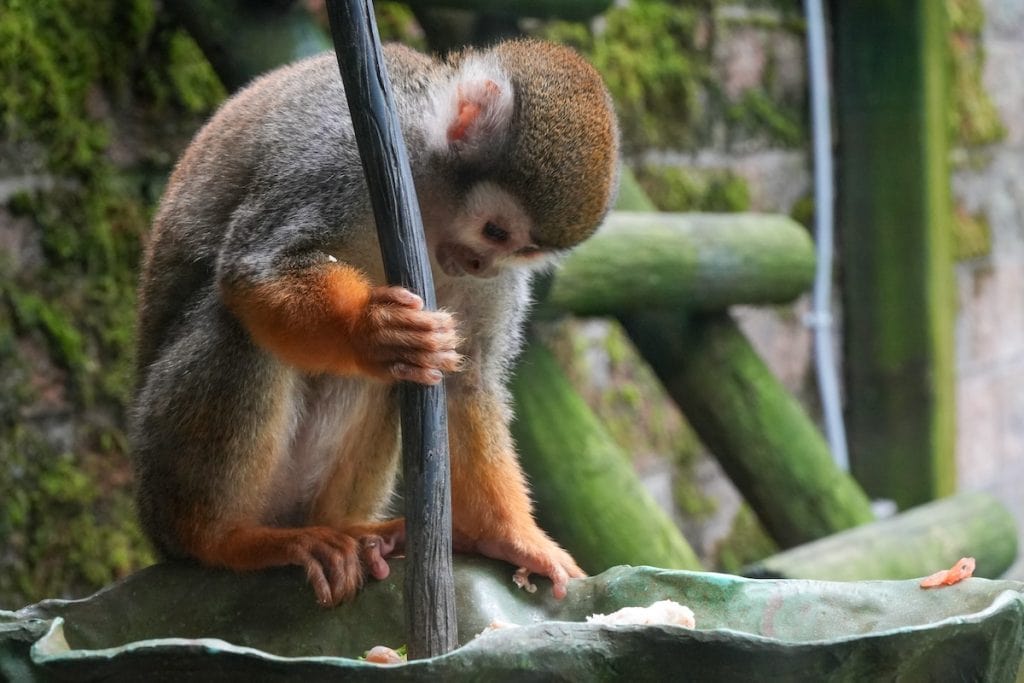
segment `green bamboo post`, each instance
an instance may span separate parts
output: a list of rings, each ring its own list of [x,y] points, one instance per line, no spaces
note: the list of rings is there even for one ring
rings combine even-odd
[[[838,110],[838,205],[843,277],[846,386],[852,471],[872,495],[894,499],[905,508],[951,492],[955,485],[953,322],[955,299],[953,284],[947,142],[947,36],[944,3],[933,0],[863,0],[833,3]]]
[[[596,235],[569,254],[546,293],[546,306],[580,315],[609,315],[641,308],[719,310],[736,303],[762,304],[790,302],[806,290],[814,274],[814,249],[807,230],[787,217],[775,215],[739,214],[728,215],[612,212]]]
[[[736,303],[786,303],[808,289],[814,274],[814,249],[806,230],[786,217],[762,215],[651,214],[615,212],[596,235],[571,254],[543,294],[546,308],[590,315],[619,315],[630,335],[706,445],[717,458],[776,541],[788,548],[873,520],[868,499],[853,480],[834,466],[826,442],[798,403],[768,369],[727,315],[700,316],[692,321],[677,310],[715,311]],[[653,308],[671,312],[664,314],[636,314]]]
[[[878,579],[905,579],[924,576],[949,567],[961,557],[972,556],[977,560],[976,576],[998,579],[1013,563],[1017,554],[1017,532],[1014,518],[1001,502],[985,493],[969,493],[932,502],[887,519],[853,529],[774,555],[744,569],[741,573],[748,576],[796,579],[811,579],[844,581]]]
[[[619,564],[644,565],[681,569],[701,569],[698,558],[674,524],[643,487],[628,458],[614,442],[601,423],[571,385],[549,352],[535,342],[526,352],[511,384],[517,416],[512,429],[525,470],[532,474],[531,486],[537,505],[539,524],[570,551],[584,569],[593,574]]]
[[[669,313],[644,313],[621,317],[627,331],[703,441],[754,510],[771,536],[784,548],[799,545],[873,520],[869,500],[854,480],[835,465],[823,437],[796,400],[771,373],[727,313],[687,317]]]

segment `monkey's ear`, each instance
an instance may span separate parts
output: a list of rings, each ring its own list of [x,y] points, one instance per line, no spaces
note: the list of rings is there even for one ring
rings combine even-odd
[[[436,103],[435,117],[431,133],[433,143],[443,151],[453,153],[465,160],[492,155],[503,146],[509,130],[514,109],[514,100],[511,83],[501,71],[493,68],[484,69],[482,65],[472,64],[462,68]]]

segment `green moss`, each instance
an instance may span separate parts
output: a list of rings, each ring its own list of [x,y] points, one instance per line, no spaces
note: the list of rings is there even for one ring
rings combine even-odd
[[[769,141],[788,147],[800,146],[806,137],[801,121],[801,114],[795,110],[790,110],[777,102],[764,89],[749,89],[742,94],[740,101],[729,105],[726,109],[726,117],[740,133],[753,136],[760,135],[765,136]]]
[[[950,22],[950,44],[951,60],[950,95],[952,105],[949,109],[951,133],[956,144],[970,147],[994,143],[1005,137],[1005,130],[997,110],[984,86],[983,71],[985,58],[981,36],[984,25],[984,10],[980,0],[945,0]]]
[[[614,209],[620,211],[655,211],[656,207],[639,185],[633,172],[629,167],[625,166],[621,170],[619,190]]]
[[[0,555],[0,604],[15,606],[46,596],[82,595],[153,559],[135,521],[128,486],[131,478],[123,422],[131,388],[135,289],[141,240],[151,216],[154,192],[145,178],[167,172],[153,163],[170,162],[171,153],[149,153],[139,128],[118,141],[140,167],[124,169],[113,166],[108,142],[124,134],[115,121],[157,122],[161,146],[181,122],[194,122],[224,97],[223,89],[191,39],[163,19],[154,0],[5,0],[0,22],[0,137],[7,144],[28,141],[55,182],[52,190],[14,195],[6,211],[34,224],[38,256],[16,261],[0,253],[0,403],[0,532],[6,547]]]
[[[181,30],[171,31],[167,46],[166,74],[172,87],[170,94],[175,102],[181,105],[190,113],[197,114],[209,111],[223,100],[227,94],[223,85],[191,36]],[[158,83],[163,82],[155,78],[151,83],[151,87]]]
[[[415,15],[409,7],[399,2],[384,1],[374,3],[374,12],[378,28],[382,41],[398,41],[420,50],[427,50],[427,45],[425,36],[416,19]]]
[[[949,19],[949,24],[952,30],[966,32],[979,35],[984,28],[985,16],[981,0],[946,0],[946,7]]]
[[[715,553],[717,557],[715,569],[727,573],[737,573],[741,568],[778,552],[779,548],[770,538],[749,506],[744,504],[738,511],[733,521],[733,525],[728,536],[719,543]]]
[[[716,212],[740,212],[750,209],[749,189],[745,180],[732,172],[719,170],[706,171],[667,166],[645,165],[636,170],[637,181],[659,210],[680,212],[693,211]]]
[[[20,334],[28,335],[36,328],[43,333],[57,362],[71,373],[72,400],[87,408],[97,402],[120,405],[127,401],[131,378],[135,286],[141,235],[147,225],[149,212],[140,200],[108,186],[64,189],[17,199],[20,211],[27,211],[39,228],[45,258],[45,273],[25,273],[8,281],[4,294]],[[94,181],[105,186],[101,178]]]
[[[798,199],[793,205],[790,212],[791,217],[809,230],[812,230],[815,217],[815,202],[813,196],[809,194]]]
[[[705,517],[716,510],[716,502],[697,486],[694,470],[701,447],[698,439],[625,333],[617,323],[609,322],[598,335],[592,331],[582,333],[579,323],[565,322],[547,328],[545,339],[573,384],[615,441],[640,467],[653,454],[666,458],[673,468],[673,499],[679,511],[693,520]]]
[[[546,26],[543,36],[574,46],[588,57],[602,74],[617,105],[627,155],[653,147],[693,148],[722,133],[721,123],[726,121],[725,142],[752,138],[786,146],[801,146],[806,139],[805,104],[800,95],[774,97],[776,58],[769,44],[766,68],[760,86],[741,93],[736,100],[726,96],[713,68],[715,47],[736,26],[803,33],[802,18],[798,8],[789,2],[745,2],[753,11],[740,16],[717,11],[718,5],[736,5],[715,0],[692,3],[638,0],[607,10],[596,32],[584,24],[558,22]]]
[[[154,0],[6,0],[6,8],[0,15],[0,78],[6,87],[0,89],[0,134],[13,139],[32,139],[45,145],[50,169],[87,175],[104,160],[99,158],[109,142],[109,127],[95,115],[92,99],[101,87],[116,95],[130,88],[162,105],[162,95],[172,95],[175,103],[192,112],[204,111],[225,96],[212,70],[187,36],[164,25],[158,25]]]
[[[103,52],[110,42],[99,35],[104,31],[134,29],[138,2],[98,2],[42,0],[7,0],[5,11],[0,14],[0,77],[6,86],[0,90],[0,120],[7,135],[45,140],[52,165],[86,171],[107,143],[107,130],[86,112],[89,91],[105,75],[113,76],[119,72],[115,68],[103,73],[109,57],[123,57],[123,53],[114,55]]]
[[[115,459],[94,454],[74,456],[60,451],[27,426],[13,425],[0,443],[0,489],[6,493],[0,500],[0,537],[5,538],[5,552],[0,555],[0,607],[12,608],[47,597],[82,595],[153,560],[152,556],[134,521],[130,498],[125,490],[102,488],[98,483],[124,477]]]
[[[954,243],[954,255],[957,260],[962,260],[984,256],[991,253],[991,229],[986,216],[980,213],[972,215],[962,207],[957,207],[953,215]]]
[[[120,424],[131,386],[133,309],[139,237],[146,224],[146,213],[129,197],[93,185],[16,198],[15,206],[37,221],[45,261],[41,271],[14,273],[3,281],[0,311],[10,321],[11,343],[0,343],[0,371],[13,373],[20,395],[3,411],[0,438],[0,490],[18,492],[0,505],[0,537],[12,539],[0,565],[0,601],[16,605],[48,596],[85,594],[153,559],[137,527],[126,483],[130,477],[125,441]],[[56,430],[57,438],[47,421],[26,420],[40,401],[66,425]],[[48,396],[36,396],[32,386],[41,383]],[[64,379],[47,369],[51,365],[63,370]],[[22,354],[34,348],[31,358]]]
[[[595,34],[582,24],[555,21],[545,30],[548,38],[574,46],[586,55],[603,75],[619,110],[626,149],[639,149],[650,146],[681,145],[693,144],[696,139],[696,128],[703,113],[701,94],[710,76],[708,45],[697,43],[701,22],[707,21],[707,13],[698,6],[677,6],[669,3],[637,1],[605,12],[602,32]]]

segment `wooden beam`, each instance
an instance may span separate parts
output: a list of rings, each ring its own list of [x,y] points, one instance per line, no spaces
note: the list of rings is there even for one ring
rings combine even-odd
[[[612,212],[596,235],[573,251],[558,270],[546,294],[545,305],[580,315],[607,315],[655,308],[665,310],[721,310],[732,304],[774,304],[790,302],[809,288],[814,276],[814,246],[805,228],[785,216],[752,214],[648,213]]]
[[[511,383],[517,416],[512,429],[524,468],[531,477],[540,525],[567,548],[587,573],[598,573],[619,564],[648,565],[677,569],[700,569],[700,562],[677,527],[649,494],[631,466],[629,456],[621,450],[598,419],[574,389],[549,351],[535,341],[526,351]]]
[[[793,395],[776,379],[726,312],[688,317],[670,313],[643,313],[621,317],[626,330],[703,442],[708,447],[774,539],[783,547],[800,545],[873,520],[869,500],[854,480],[834,464],[823,437]]]
[[[887,519],[846,531],[766,558],[742,570],[743,575],[763,578],[810,579],[836,581],[851,581],[877,579],[906,579],[925,576],[949,567],[962,556],[973,556],[977,562],[976,577],[998,578],[1013,564],[1017,554],[1017,529],[1013,516],[1001,502],[986,493],[969,493],[932,502]]]
[[[838,138],[838,213],[840,231],[848,419],[852,470],[870,495],[894,499],[903,508],[952,492],[955,486],[953,320],[955,310],[947,158],[947,36],[944,3],[933,0],[860,0],[833,2]]]

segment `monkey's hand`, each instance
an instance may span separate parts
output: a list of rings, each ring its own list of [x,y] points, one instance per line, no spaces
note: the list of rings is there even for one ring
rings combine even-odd
[[[488,557],[502,560],[521,568],[516,574],[525,578],[534,573],[547,577],[553,582],[552,591],[555,598],[560,600],[566,596],[569,578],[583,578],[587,576],[569,554],[538,529],[533,533],[515,539],[481,539],[471,543],[471,550]],[[462,550],[465,546],[465,541],[457,537],[455,542],[456,548]]]
[[[462,358],[456,349],[460,342],[453,316],[446,311],[425,311],[420,297],[401,287],[371,287],[360,272],[346,265],[306,271],[255,284],[225,280],[221,287],[225,303],[236,314],[258,343],[284,361],[306,371],[366,375],[384,380],[406,380],[427,384],[438,384],[445,373],[460,370]]]
[[[380,379],[405,380],[430,385],[440,383],[445,372],[457,372],[461,367],[463,358],[456,350],[461,341],[457,331],[454,317],[446,311],[424,311],[423,299],[403,287],[377,287],[372,289],[363,313],[356,322],[352,340],[363,371]]]

